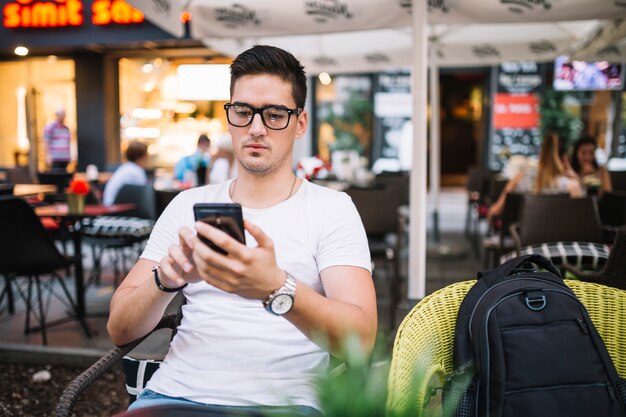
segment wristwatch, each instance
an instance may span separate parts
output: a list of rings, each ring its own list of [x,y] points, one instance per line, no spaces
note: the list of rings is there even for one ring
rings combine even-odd
[[[271,313],[277,315],[283,315],[290,311],[294,304],[296,292],[296,280],[292,275],[285,271],[286,277],[284,285],[272,293],[263,303],[266,310]]]

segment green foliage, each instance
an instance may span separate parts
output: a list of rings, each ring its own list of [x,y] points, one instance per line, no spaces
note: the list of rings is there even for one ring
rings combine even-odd
[[[332,372],[320,376],[318,380],[318,397],[325,417],[404,417],[415,416],[415,412],[407,410],[402,413],[386,411],[387,393],[387,388],[390,360],[388,355],[380,348],[376,349],[372,357],[364,353],[357,338],[353,337],[348,339],[343,352],[344,363],[335,368]],[[385,343],[377,343],[377,347],[385,346]]]
[[[373,106],[370,100],[366,99],[356,92],[351,92],[347,102],[344,105],[343,114],[338,115],[330,108],[327,117],[321,121],[330,124],[334,129],[336,141],[329,145],[331,151],[338,150],[356,150],[361,155],[364,150],[362,142],[366,138],[360,138],[371,128],[373,113]]]
[[[546,133],[552,132],[557,133],[562,140],[564,140],[566,146],[570,145],[577,140],[582,129],[582,122],[568,111],[564,104],[567,92],[546,89],[541,93],[540,100],[540,126],[541,138],[545,137]]]

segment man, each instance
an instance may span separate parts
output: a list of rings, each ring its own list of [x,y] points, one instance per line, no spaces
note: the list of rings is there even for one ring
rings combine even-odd
[[[64,123],[66,115],[64,108],[59,108],[55,113],[55,120],[45,126],[43,136],[46,149],[46,160],[51,169],[65,170],[71,159],[70,148],[70,130]]]
[[[136,141],[131,141],[128,146],[125,153],[127,162],[118,167],[107,183],[104,190],[103,197],[103,204],[108,206],[113,204],[120,189],[126,184],[143,185],[147,184],[147,176],[145,171],[148,161],[147,144]]]
[[[183,308],[183,319],[163,364],[151,380],[133,408],[165,402],[193,402],[223,407],[269,406],[280,408],[291,404],[289,415],[320,415],[312,380],[328,366],[328,353],[320,346],[327,345],[336,352],[347,335],[357,334],[366,350],[372,350],[377,326],[376,299],[370,272],[370,259],[366,236],[357,211],[347,195],[297,179],[291,169],[293,142],[305,134],[309,115],[303,110],[306,96],[306,79],[303,68],[291,54],[275,47],[256,46],[239,55],[231,65],[230,103],[225,105],[238,169],[238,177],[220,184],[186,190],[173,200],[159,219],[144,252],[112,299],[108,330],[115,344],[125,344],[149,332],[161,317],[176,290],[182,289],[188,303]],[[234,202],[242,204],[247,247],[219,230],[203,223],[194,223],[192,205],[201,202]],[[195,234],[204,236],[229,253],[222,255],[212,250]],[[319,341],[322,335],[328,344]]]
[[[175,166],[174,173],[175,178],[181,181],[188,181],[186,177],[188,172],[192,173],[195,183],[191,186],[200,185],[204,185],[206,182],[206,173],[210,160],[209,153],[211,142],[209,138],[206,134],[203,134],[198,137],[197,146],[195,152],[180,159]]]

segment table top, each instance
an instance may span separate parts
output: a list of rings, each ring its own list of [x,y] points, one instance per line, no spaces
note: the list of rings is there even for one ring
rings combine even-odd
[[[15,184],[13,191],[13,195],[18,197],[22,197],[35,195],[42,194],[53,194],[57,192],[57,188],[56,185],[48,184]]]
[[[69,212],[67,204],[55,204],[53,205],[43,206],[35,208],[35,211],[38,216],[45,217],[74,217],[76,218],[95,217],[103,215],[111,215],[130,211],[136,208],[136,204],[115,204],[110,206],[100,205],[85,205],[83,213],[75,213]]]

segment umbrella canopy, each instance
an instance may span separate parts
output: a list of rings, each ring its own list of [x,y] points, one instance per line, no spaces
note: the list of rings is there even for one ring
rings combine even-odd
[[[463,25],[434,25],[429,27],[430,54],[437,62],[437,66],[480,66],[497,64],[503,61],[533,60],[538,61],[549,61],[560,55],[569,53],[574,46],[585,41],[597,31],[600,21],[595,20],[558,23],[471,24]],[[256,44],[274,45],[290,51],[300,59],[310,75],[325,72],[339,73],[362,72],[375,72],[393,68],[410,66],[413,37],[412,27],[331,33],[327,34],[280,36],[237,39],[225,38],[203,38],[208,47],[227,55],[234,56]]]
[[[202,40],[208,47],[233,57],[254,44],[270,44],[289,50],[303,62],[309,73],[330,72],[373,72],[410,65],[413,38],[410,0],[294,0],[278,4],[270,0],[129,0],[131,4],[143,12],[149,20],[176,36],[183,36],[183,28],[179,16],[184,10],[191,13],[191,37]],[[439,66],[455,66],[490,65],[505,61],[526,60],[549,61],[559,55],[573,53],[586,46],[583,54],[585,58],[597,57],[597,50],[604,50],[621,59],[606,41],[588,44],[601,31],[607,20],[626,16],[626,2],[610,0],[429,0],[428,5],[430,56],[436,58]],[[621,29],[619,40],[626,35]]]

